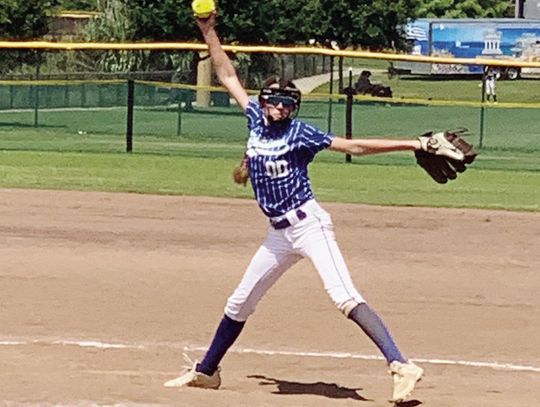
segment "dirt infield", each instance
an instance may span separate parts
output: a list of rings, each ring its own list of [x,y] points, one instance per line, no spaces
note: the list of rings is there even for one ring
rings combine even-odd
[[[376,348],[355,325],[341,316],[326,295],[315,271],[306,260],[293,267],[264,298],[222,366],[223,388],[217,391],[194,389],[165,389],[161,383],[177,375],[183,366],[182,352],[200,357],[222,315],[224,303],[265,234],[266,224],[254,201],[144,195],[10,189],[0,191],[0,405],[235,406],[387,406],[392,384]],[[416,405],[458,407],[537,406],[540,377],[540,213],[383,207],[328,203],[322,205],[333,214],[337,235],[355,282],[370,304],[381,313],[404,352],[427,369],[408,407]]]

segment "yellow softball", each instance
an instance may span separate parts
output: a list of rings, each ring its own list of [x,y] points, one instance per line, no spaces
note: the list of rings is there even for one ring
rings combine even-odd
[[[216,5],[214,0],[192,0],[192,9],[194,13],[197,18],[203,18],[201,19],[208,18],[216,9]]]

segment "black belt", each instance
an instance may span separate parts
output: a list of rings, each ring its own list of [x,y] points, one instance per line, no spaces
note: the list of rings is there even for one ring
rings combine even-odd
[[[279,230],[284,229],[292,225],[291,224],[290,222],[286,217],[278,221],[273,221],[275,220],[270,219],[270,223],[273,228],[277,230]],[[301,209],[297,209],[295,212],[299,220],[304,220],[307,216],[307,214],[303,211]]]

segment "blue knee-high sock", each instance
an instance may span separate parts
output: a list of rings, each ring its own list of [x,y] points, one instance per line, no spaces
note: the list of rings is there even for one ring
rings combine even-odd
[[[205,374],[210,375],[214,374],[226,352],[239,336],[245,324],[245,321],[241,322],[235,321],[225,315],[224,316],[217,329],[211,344],[203,360],[197,365],[196,370]]]
[[[348,317],[356,323],[371,339],[381,351],[389,364],[394,361],[405,363],[407,360],[400,352],[397,346],[386,327],[378,315],[367,304],[363,303],[355,307],[350,313]]]

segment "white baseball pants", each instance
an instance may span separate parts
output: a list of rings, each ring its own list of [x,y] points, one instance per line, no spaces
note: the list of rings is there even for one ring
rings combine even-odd
[[[349,272],[335,238],[331,216],[314,200],[310,200],[299,208],[308,216],[300,221],[292,212],[287,214],[287,218],[291,220],[292,226],[279,230],[269,226],[267,237],[252,259],[240,283],[228,300],[225,309],[225,314],[230,318],[237,321],[245,321],[254,311],[259,301],[283,273],[303,257],[309,258],[318,272],[325,289],[337,307],[346,315],[355,305],[366,302],[354,286]]]
[[[495,95],[496,89],[496,84],[494,79],[490,79],[485,81],[485,89],[486,95]]]

